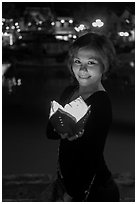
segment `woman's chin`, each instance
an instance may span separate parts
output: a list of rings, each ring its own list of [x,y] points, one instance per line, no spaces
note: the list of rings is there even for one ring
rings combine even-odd
[[[92,77],[84,78],[79,77],[78,80],[79,84],[81,85],[85,85],[85,86],[89,84],[89,79]]]

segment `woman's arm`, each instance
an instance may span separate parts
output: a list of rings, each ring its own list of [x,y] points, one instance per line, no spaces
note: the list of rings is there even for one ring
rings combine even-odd
[[[92,152],[92,148],[94,151],[94,155],[98,155],[104,151],[104,148],[107,136],[110,126],[112,122],[112,110],[110,101],[107,95],[102,95],[102,97],[96,96],[96,100],[95,101],[91,107],[91,113],[89,117],[85,126],[85,130],[84,134],[87,146],[90,150],[88,151]]]

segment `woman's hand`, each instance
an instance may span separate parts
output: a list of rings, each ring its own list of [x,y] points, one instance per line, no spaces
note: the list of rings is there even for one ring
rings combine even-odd
[[[68,133],[60,133],[60,135],[62,139],[66,139],[68,137]]]
[[[84,133],[84,129],[81,130],[76,134],[73,136],[69,136],[69,134],[67,133],[60,133],[61,138],[64,139],[69,139],[67,140],[72,141],[77,139],[81,137],[82,137],[82,136]]]
[[[82,136],[84,133],[84,129],[81,130],[76,134],[73,136],[68,138],[69,141],[72,141],[77,139],[81,137],[82,137]]]

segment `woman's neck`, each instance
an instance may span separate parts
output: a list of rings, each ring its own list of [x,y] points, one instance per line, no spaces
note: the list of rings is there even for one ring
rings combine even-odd
[[[94,86],[79,86],[79,95],[84,94],[91,94],[97,91],[104,90],[105,92],[105,90],[102,84],[100,83]]]
[[[71,98],[71,101],[76,99],[77,97],[82,96],[83,99],[85,100],[91,96],[91,95],[97,91],[101,91],[99,90],[105,91],[105,90],[102,84],[101,83],[97,85],[99,86],[93,86],[95,87],[91,86],[87,87],[89,86],[84,87],[86,86],[79,86],[77,90],[76,90]]]

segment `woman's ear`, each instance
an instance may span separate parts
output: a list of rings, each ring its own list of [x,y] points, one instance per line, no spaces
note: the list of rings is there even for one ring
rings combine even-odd
[[[106,73],[103,73],[102,75],[102,79],[103,81],[107,79],[107,77]]]
[[[102,80],[108,79],[107,78],[107,70],[103,65],[102,76]]]

